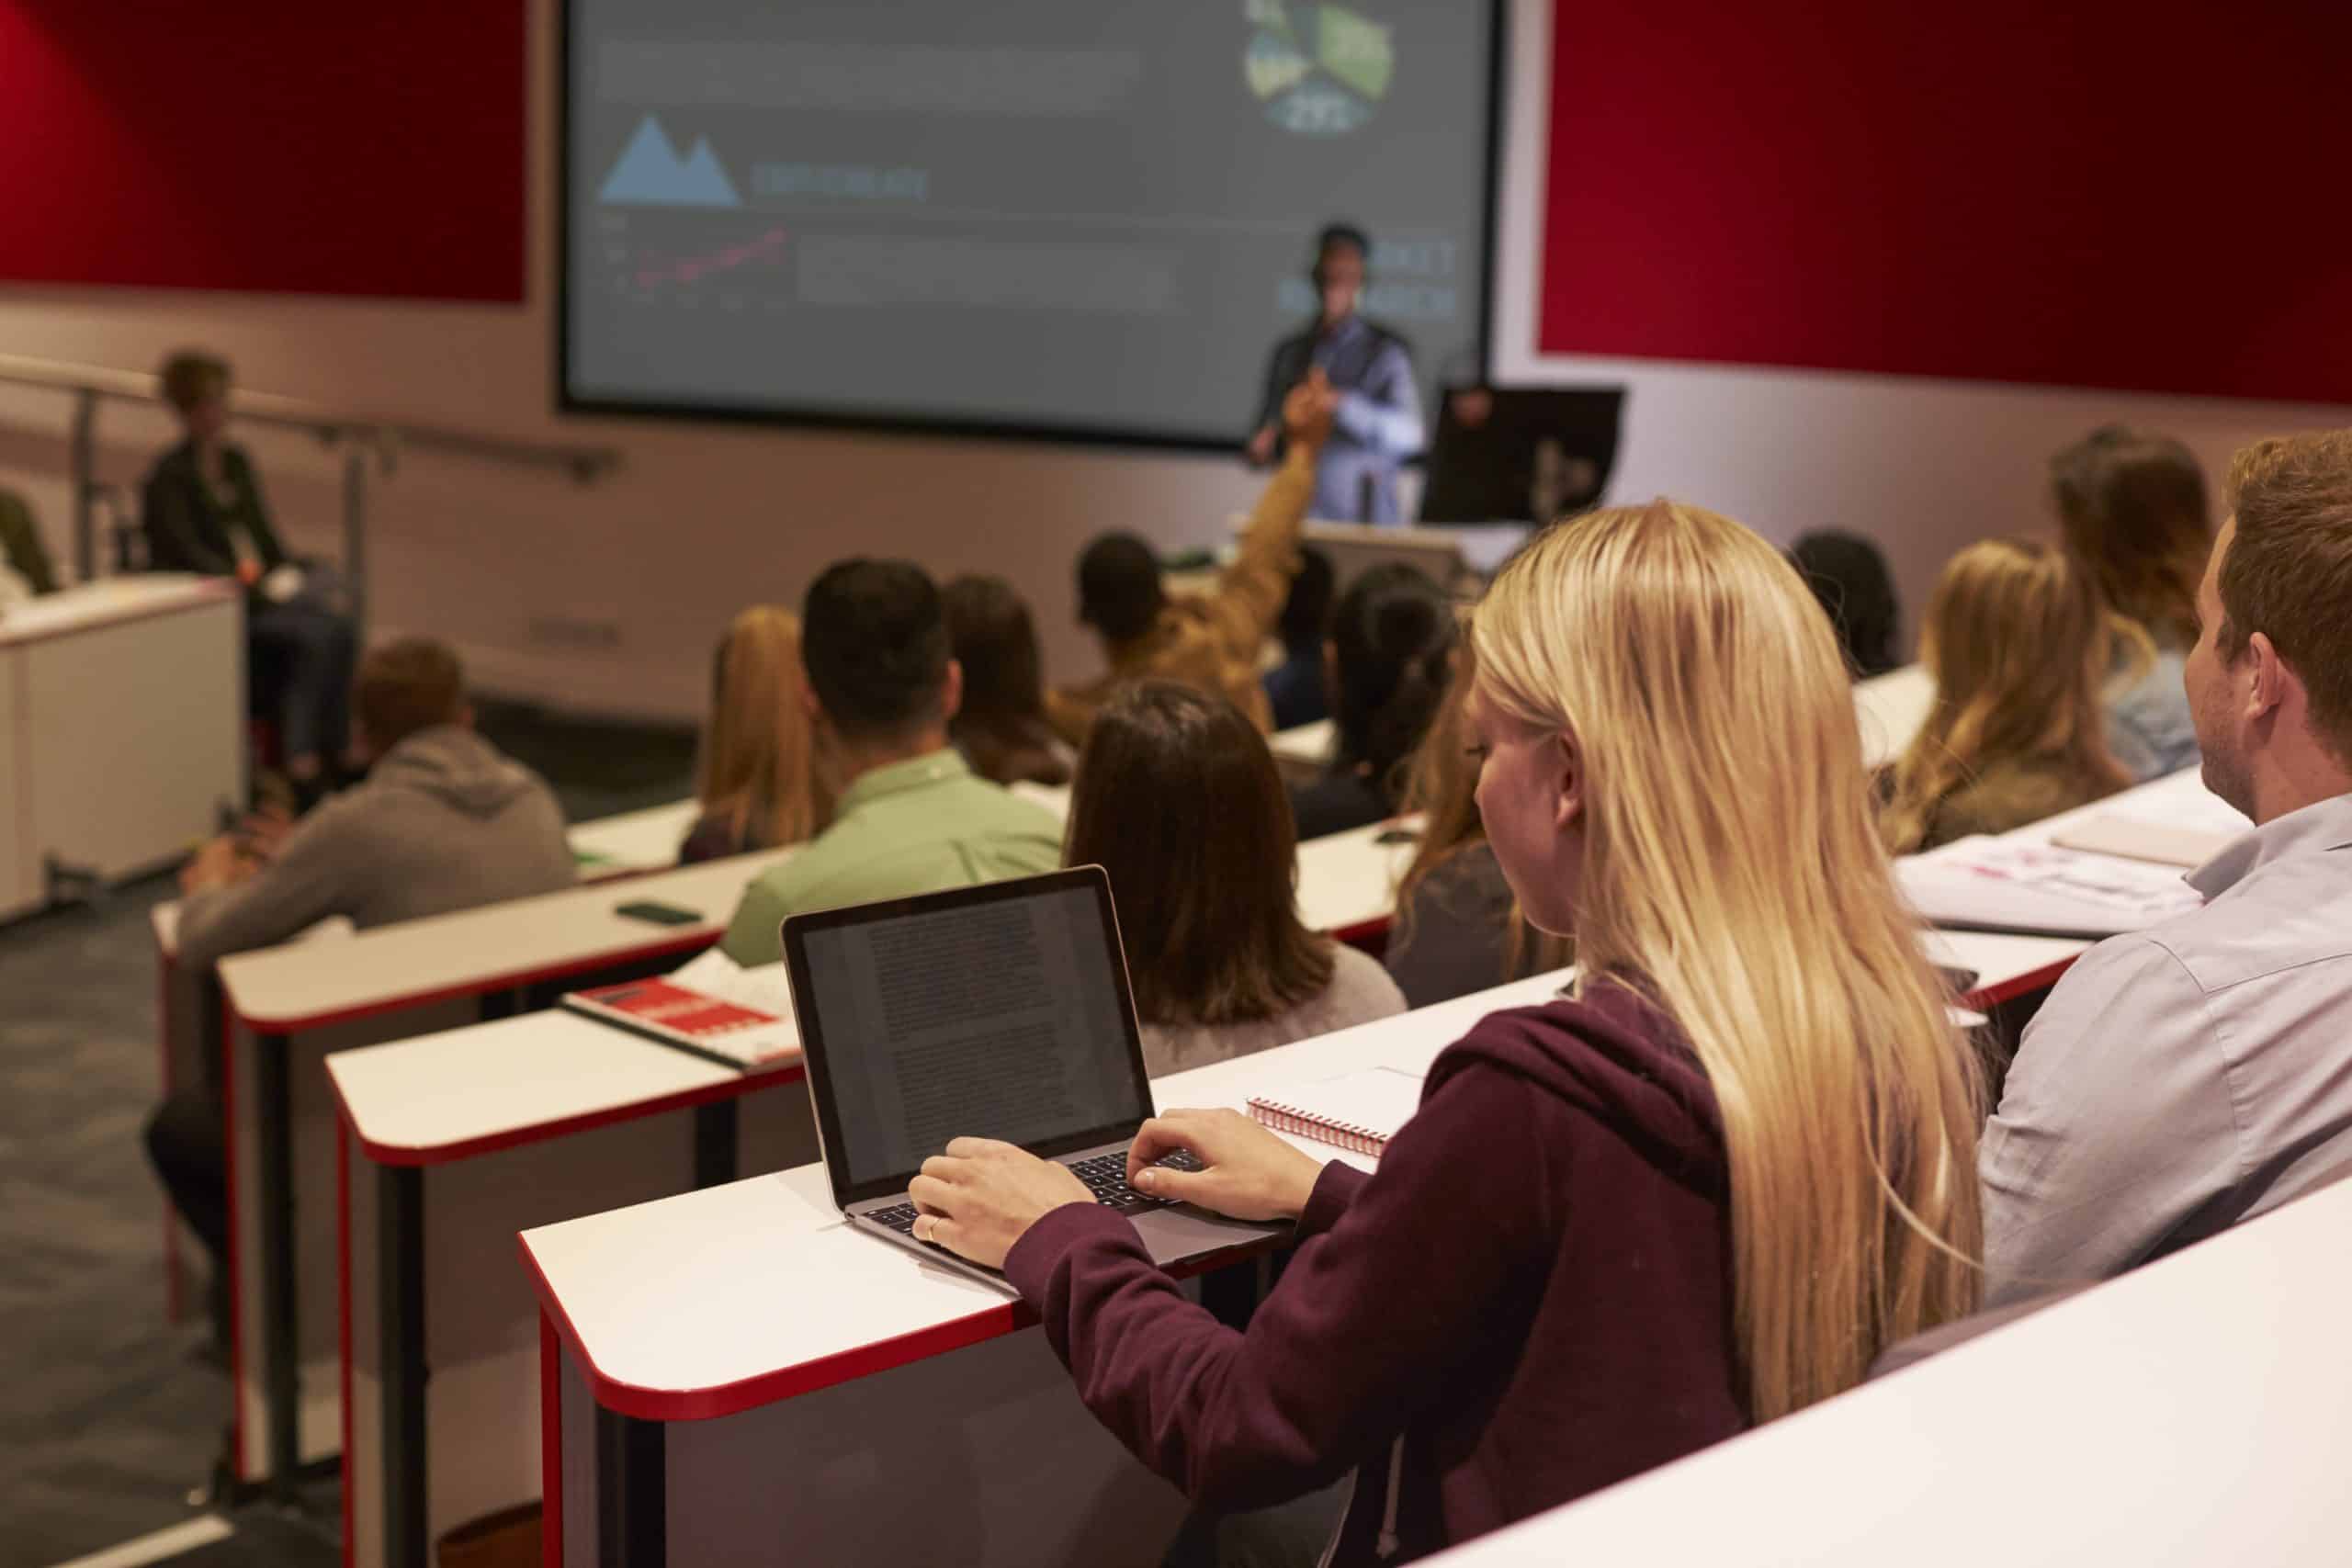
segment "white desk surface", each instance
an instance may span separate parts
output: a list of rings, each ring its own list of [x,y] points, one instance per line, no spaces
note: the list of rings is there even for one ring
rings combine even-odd
[[[602,1398],[616,1410],[659,1419],[698,1419],[781,1399],[1008,1331],[1022,1321],[1003,1294],[842,1227],[819,1164],[525,1232],[520,1241],[546,1303],[564,1325]],[[1370,1066],[1394,1066],[1419,1072],[1480,1018],[1501,1008],[1538,1004],[1557,993],[1569,973],[1562,970],[1280,1048],[1156,1079],[1154,1100],[1159,1108],[1243,1106],[1250,1098]],[[2067,963],[2085,944],[2060,940],[1933,933],[1928,942],[1934,956],[1980,970],[1980,992]],[[1369,1168],[1371,1159],[1299,1140],[1301,1149]],[[515,1021],[458,1032],[487,1038]]]
[[[2352,1338],[2344,1334],[2343,1303],[2352,1292],[2352,1183],[2342,1183],[1814,1408],[1435,1559],[1465,1568],[1626,1562],[1931,1568],[2076,1568],[2080,1564],[2340,1564],[2352,1537],[2352,1495],[2343,1467],[2352,1438]]]
[[[1968,870],[1961,863],[1977,840],[1962,840],[1931,852],[1898,858],[1895,870],[1902,889],[1925,918],[1939,924],[2057,933],[2099,938],[2144,928],[2154,920],[2132,911],[2070,897]],[[2000,836],[2000,841],[2041,846],[2095,817],[2116,815],[2144,822],[2215,832],[2250,831],[2251,822],[2204,788],[2199,768],[2191,767]]]
[[[326,1070],[363,1154],[381,1165],[431,1165],[473,1156],[605,1121],[643,1114],[673,1100],[686,1103],[798,1079],[786,1068],[748,1075],[558,1008],[385,1044],[334,1053],[325,1058]]]
[[[74,586],[28,601],[11,604],[0,617],[0,647],[82,631],[115,622],[238,598],[239,588],[232,580],[171,573],[150,573],[104,579]]]
[[[1273,733],[1269,739],[1269,748],[1279,761],[1320,767],[1330,761],[1336,745],[1336,729],[1332,720],[1325,719]]]
[[[1421,819],[1410,817],[1307,840],[1298,845],[1296,889],[1300,919],[1309,931],[1348,934],[1385,921],[1394,914],[1397,883],[1418,850],[1418,838],[1385,846],[1377,841],[1383,834],[1400,829],[1417,832]]]
[[[1934,705],[1935,682],[1921,665],[1913,664],[1855,683],[1853,694],[1865,764],[1874,769],[1894,761],[1905,751],[1926,724]]]
[[[231,1005],[245,1024],[262,1031],[290,1032],[422,1001],[518,985],[622,960],[636,954],[684,950],[717,940],[750,880],[794,852],[788,849],[707,862],[618,884],[595,884],[465,911],[386,925],[332,943],[292,944],[223,959],[218,968]],[[616,915],[616,905],[651,899],[700,911],[693,924],[663,926]]]
[[[658,807],[605,817],[573,826],[567,836],[583,879],[667,868],[677,864],[679,848],[699,816],[699,803],[692,797]]]

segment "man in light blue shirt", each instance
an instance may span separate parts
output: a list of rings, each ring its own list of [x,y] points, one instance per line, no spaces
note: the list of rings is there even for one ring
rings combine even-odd
[[[2184,675],[2208,786],[2257,824],[2188,878],[2208,901],[2201,909],[2093,948],[2059,984],[2028,1031],[1979,1154],[1984,1197],[1988,1305],[2119,1273],[2288,1201],[2352,1168],[2352,430],[2263,442],[2238,454],[2230,479],[2233,515],[2217,538],[2199,596],[2200,631]]]
[[[1395,524],[1403,521],[1396,485],[1399,465],[1422,448],[1423,423],[1409,352],[1402,338],[1357,314],[1370,245],[1361,230],[1335,223],[1320,231],[1312,276],[1319,301],[1319,317],[1311,327],[1279,343],[1272,355],[1256,427],[1246,447],[1252,461],[1263,466],[1280,454],[1283,399],[1315,369],[1322,369],[1338,396],[1331,434],[1321,448],[1309,516],[1316,520]]]

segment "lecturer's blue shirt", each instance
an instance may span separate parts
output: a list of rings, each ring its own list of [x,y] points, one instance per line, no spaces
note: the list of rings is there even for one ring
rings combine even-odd
[[[1316,326],[1278,344],[1272,359],[1259,426],[1280,425],[1282,399],[1313,368],[1321,368],[1340,397],[1332,434],[1321,450],[1309,516],[1320,520],[1392,524],[1402,521],[1396,479],[1400,462],[1419,452],[1423,441],[1423,422],[1408,350],[1401,338],[1352,314],[1328,334]]]

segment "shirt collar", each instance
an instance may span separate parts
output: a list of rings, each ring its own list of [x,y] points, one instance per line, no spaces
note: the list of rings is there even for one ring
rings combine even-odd
[[[2187,882],[2209,901],[2270,863],[2303,855],[2323,852],[2352,845],[2352,794],[2324,799],[2285,815],[2240,836],[2188,875]]]
[[[843,793],[837,805],[836,815],[843,815],[878,798],[972,775],[967,762],[952,746],[916,757],[874,768],[859,775]]]

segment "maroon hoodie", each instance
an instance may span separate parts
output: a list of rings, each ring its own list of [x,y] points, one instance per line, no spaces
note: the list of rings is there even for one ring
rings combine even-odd
[[[1361,1467],[1335,1562],[1406,1562],[1576,1498],[1734,1434],[1747,1424],[1732,1337],[1727,1172],[1718,1110],[1705,1076],[1678,1029],[1629,989],[1596,983],[1586,999],[1490,1014],[1433,1063],[1419,1113],[1390,1143],[1374,1176],[1328,1164],[1298,1224],[1296,1255],[1244,1333],[1222,1326],[1151,1263],[1125,1220],[1095,1205],[1052,1210],[1011,1251],[1005,1272],[1034,1305],[1090,1409],[1143,1461],[1204,1506],[1226,1512],[1269,1506],[1331,1483]]]

